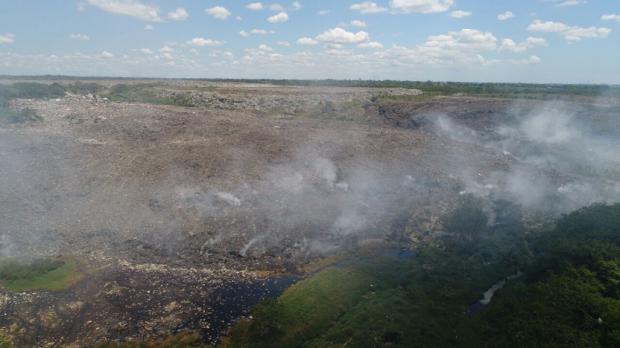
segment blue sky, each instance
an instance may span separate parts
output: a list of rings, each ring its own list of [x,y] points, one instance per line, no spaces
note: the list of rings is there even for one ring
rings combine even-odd
[[[616,0],[356,0],[308,0],[275,2],[190,0],[4,0],[0,4],[0,74],[53,74],[101,76],[228,78],[316,78],[385,79],[581,83],[620,83],[620,1]]]

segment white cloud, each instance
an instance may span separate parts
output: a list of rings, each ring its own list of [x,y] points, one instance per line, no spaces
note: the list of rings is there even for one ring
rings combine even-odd
[[[289,17],[287,13],[283,12],[280,12],[276,14],[267,18],[267,21],[271,23],[282,23],[288,21]]]
[[[473,13],[469,11],[456,10],[458,11],[452,11],[450,14],[451,17],[456,18],[462,18],[470,16]]]
[[[350,7],[350,9],[359,11],[360,13],[365,14],[370,14],[377,13],[386,12],[388,9],[379,5],[377,5],[377,3],[370,1],[363,1],[365,2],[352,4]]]
[[[240,61],[237,61],[232,64],[239,64],[243,63],[249,66],[254,66],[260,63],[276,63],[281,61],[284,57],[284,55],[273,52],[273,48],[264,44],[262,44],[255,48],[248,48],[244,50],[245,54]]]
[[[244,37],[248,37],[251,35],[262,35],[275,34],[275,31],[271,30],[259,29],[257,29],[256,28],[249,31],[241,30],[239,33],[240,36]]]
[[[457,32],[449,32],[448,34],[429,36],[423,47],[431,50],[444,49],[447,51],[453,50],[464,51],[475,51],[494,50],[496,47],[497,40],[493,34],[473,29],[463,29]]]
[[[297,40],[297,44],[300,45],[314,45],[318,44],[318,41],[312,38],[308,37],[302,37]]]
[[[70,35],[69,33],[69,38],[74,40],[89,41],[90,39],[91,38],[87,35],[79,33],[71,33]]]
[[[162,53],[171,53],[175,50],[173,49],[172,48],[168,46],[166,46],[162,47],[159,51]]]
[[[149,55],[153,54],[153,51],[151,49],[147,48],[141,48],[140,51],[142,53]]]
[[[0,44],[11,44],[15,42],[15,35],[8,33],[7,34],[1,35],[0,36]]]
[[[535,32],[543,32],[556,33],[563,36],[568,42],[575,42],[585,38],[606,38],[612,30],[604,27],[584,27],[572,26],[559,22],[535,20],[528,26],[527,30]]]
[[[359,20],[354,20],[350,22],[351,25],[360,28],[364,28],[368,25],[363,21]]]
[[[329,54],[338,55],[347,54],[347,51],[341,49],[345,48],[344,47],[344,45],[335,43],[329,43],[326,45],[327,51]]]
[[[504,21],[515,17],[515,16],[512,11],[507,11],[503,13],[497,15],[497,19],[501,21]]]
[[[257,11],[261,10],[264,8],[262,3],[260,2],[254,2],[246,5],[246,8],[250,10]]]
[[[552,0],[550,1],[556,4],[554,6],[558,7],[573,6],[579,5],[587,3],[587,1],[585,0]]]
[[[551,32],[559,33],[564,32],[570,29],[569,25],[559,22],[554,22],[550,21],[544,22],[540,20],[536,20],[528,26],[528,31]]]
[[[216,46],[220,46],[224,44],[224,42],[223,41],[208,39],[197,37],[187,42],[187,44],[194,46],[200,46],[198,47],[208,46],[212,47]]]
[[[162,20],[159,14],[159,8],[152,5],[147,5],[135,0],[87,0],[88,4],[100,8],[100,9],[113,14],[128,16],[136,18],[141,20],[158,22]]]
[[[290,45],[291,44],[287,41],[277,41],[277,44],[281,46],[289,47]]]
[[[412,48],[398,46],[394,46],[389,49],[375,53],[376,57],[383,60],[393,61],[400,65],[405,64],[414,66],[421,65],[443,65],[466,64],[486,65],[498,62],[495,60],[488,60],[483,57],[481,53],[493,51],[497,50],[497,39],[492,33],[484,32],[474,29],[461,29],[463,30],[449,32],[446,34],[429,36],[425,42]]]
[[[529,64],[537,64],[541,63],[541,59],[537,56],[534,55],[530,56],[528,60],[524,61],[524,63]]]
[[[109,59],[109,58],[113,58],[114,56],[113,54],[107,51],[102,51],[99,55],[99,57]]]
[[[501,51],[508,51],[517,53],[526,51],[529,49],[536,47],[540,47],[549,46],[544,38],[533,37],[529,37],[523,42],[517,43],[513,40],[508,38],[503,40],[499,49]]]
[[[275,34],[275,31],[271,30],[259,29],[253,29],[249,32],[252,34],[256,35],[260,35]]]
[[[303,7],[301,3],[298,1],[293,1],[292,6],[293,10],[295,11],[299,10]]]
[[[448,11],[453,4],[454,4],[454,0],[390,0],[390,7],[395,10],[404,13],[432,13],[443,12]]]
[[[362,31],[356,32],[358,33],[349,32],[342,28],[338,27],[326,31],[316,37],[316,40],[319,41],[328,43],[353,44],[365,42],[369,40],[369,33]]]
[[[216,7],[209,8],[205,10],[206,13],[211,16],[217,19],[222,20],[226,20],[231,14],[231,12],[224,7],[220,6],[214,6]]]
[[[165,52],[161,54],[161,58],[162,57],[167,60],[171,61],[174,60],[174,56],[169,52]]]
[[[189,16],[188,12],[183,8],[181,7],[179,8],[178,8],[174,11],[168,13],[168,18],[175,21],[182,21],[186,20]]]
[[[273,48],[265,44],[260,44],[258,47],[254,48],[247,48],[243,51],[247,54],[251,56],[257,55],[261,56],[265,56],[271,52],[273,52]]]
[[[202,55],[198,57],[185,42],[168,44],[175,51],[149,54],[138,49],[127,55],[119,55],[111,59],[105,59],[98,54],[88,55],[76,53],[56,56],[41,54],[19,54],[0,51],[0,73],[27,74],[43,74],[53,72],[76,75],[125,75],[129,70],[133,76],[144,77],[154,76],[171,77],[204,77],[220,75],[223,71],[231,78],[259,78],[265,76],[276,78],[339,78],[352,79],[359,78],[422,79],[443,80],[456,78],[455,71],[463,72],[474,79],[493,79],[493,72],[485,70],[488,65],[500,63],[496,60],[483,57],[487,54],[496,54],[498,43],[492,34],[469,29],[431,36],[418,45],[405,47],[395,46],[380,48],[369,40],[365,42],[370,49],[335,43],[325,43],[326,49],[313,49],[322,43],[313,38],[307,38],[317,46],[298,46],[294,49],[278,46],[260,46],[249,49],[238,55],[212,48],[200,50]],[[519,58],[531,62],[529,54]],[[512,64],[511,60],[501,60],[505,64]],[[297,45],[291,40],[290,45]],[[605,81],[616,81],[611,78]]]
[[[331,13],[331,10],[321,10],[317,12],[318,15],[323,16],[327,15]]]
[[[269,9],[274,12],[277,12],[284,11],[284,7],[280,4],[276,3],[274,3],[270,5]]]
[[[145,24],[144,30],[147,31],[153,31],[155,29],[153,25],[147,24],[146,26]]]
[[[606,21],[615,21],[620,22],[620,14],[606,14],[601,17],[601,20]]]
[[[369,42],[365,42],[360,44],[359,43],[357,47],[367,49],[379,49],[383,48],[383,45],[380,43],[376,41],[371,41]]]
[[[512,63],[513,64],[521,64],[526,65],[539,64],[543,61],[537,56],[533,55],[532,56],[518,60],[509,60],[508,62]]]

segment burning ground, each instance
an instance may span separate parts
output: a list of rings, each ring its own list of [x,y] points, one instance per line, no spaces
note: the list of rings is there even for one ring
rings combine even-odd
[[[393,88],[295,87],[186,81],[134,82],[100,81],[92,94],[71,91],[72,81],[63,81],[63,96],[45,99],[11,98],[10,110],[33,110],[41,120],[21,123],[4,122],[0,131],[0,212],[1,216],[0,253],[4,259],[30,260],[60,256],[79,260],[81,277],[60,290],[2,291],[2,334],[18,345],[89,345],[100,341],[157,338],[185,330],[200,330],[208,342],[215,339],[262,298],[278,294],[302,272],[305,265],[327,257],[379,245],[410,247],[440,243],[449,232],[444,223],[464,195],[477,198],[491,218],[489,225],[503,223],[499,202],[508,201],[522,208],[524,222],[531,225],[589,203],[617,201],[620,196],[618,149],[618,106],[611,98],[555,101],[463,96],[429,97],[416,90]],[[248,287],[241,307],[226,305],[231,298],[244,298],[232,289]]]

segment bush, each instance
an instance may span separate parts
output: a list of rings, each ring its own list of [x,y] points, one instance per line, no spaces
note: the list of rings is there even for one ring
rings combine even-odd
[[[23,109],[19,110],[15,110],[8,108],[4,108],[0,107],[0,120],[4,121],[11,124],[19,124],[28,122],[39,121],[43,119],[38,115],[34,109],[28,108]]]
[[[37,277],[54,270],[64,265],[63,260],[37,260],[28,264],[21,263],[14,261],[4,263],[0,265],[0,281],[4,282]]]
[[[65,89],[62,85],[55,83],[50,85],[37,83],[15,83],[11,85],[0,85],[0,100],[4,99],[5,101],[10,99],[19,98],[33,98],[37,99],[52,98],[59,98],[65,96]]]
[[[487,214],[482,210],[481,202],[470,195],[464,196],[459,205],[451,214],[448,218],[445,224],[446,230],[468,240],[476,239],[488,230],[488,219]]]
[[[9,85],[0,85],[0,122],[15,124],[36,121],[43,119],[32,109],[27,108],[20,110],[15,110],[9,107],[9,102],[11,99],[22,98],[33,98],[37,99],[52,98],[59,98],[64,96],[65,92],[65,87],[57,83],[52,84],[28,83],[16,83]]]

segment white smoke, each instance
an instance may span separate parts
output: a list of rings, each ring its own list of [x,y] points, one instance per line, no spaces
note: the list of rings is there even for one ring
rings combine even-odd
[[[592,110],[577,108],[573,105],[552,102],[524,114],[516,113],[512,115],[517,122],[511,125],[502,124],[492,131],[495,135],[484,137],[478,133],[443,116],[436,119],[436,128],[439,133],[457,141],[471,143],[491,150],[508,158],[509,167],[504,170],[499,170],[483,175],[478,172],[481,165],[472,158],[467,168],[456,174],[465,188],[461,193],[470,193],[482,198],[488,198],[494,195],[507,195],[512,199],[531,211],[564,212],[597,202],[615,202],[620,200],[620,195],[617,188],[620,183],[620,139],[617,134],[602,134],[596,127],[597,120],[591,115]]]

